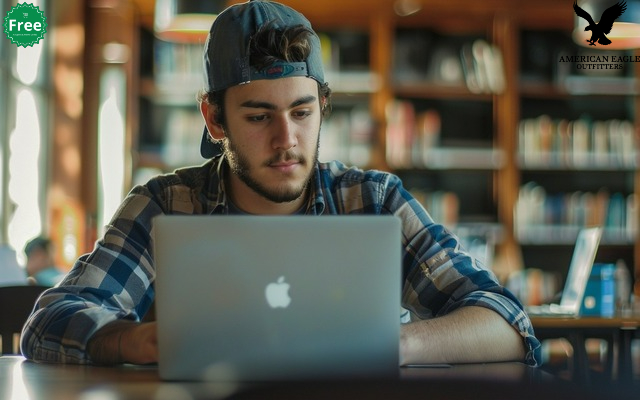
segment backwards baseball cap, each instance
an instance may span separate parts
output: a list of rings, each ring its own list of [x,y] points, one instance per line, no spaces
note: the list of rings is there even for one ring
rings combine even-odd
[[[213,23],[205,43],[204,52],[205,91],[211,92],[262,79],[275,79],[296,76],[307,76],[324,85],[324,77],[320,41],[316,34],[310,35],[311,51],[307,59],[301,62],[292,62],[278,61],[260,70],[250,64],[250,43],[253,36],[262,26],[268,23],[275,29],[282,29],[298,25],[302,25],[314,32],[310,23],[302,14],[289,7],[279,3],[269,1],[251,0],[251,1],[230,6],[218,15]],[[212,158],[221,152],[220,146],[210,140],[205,126],[201,144],[201,155],[205,158]]]

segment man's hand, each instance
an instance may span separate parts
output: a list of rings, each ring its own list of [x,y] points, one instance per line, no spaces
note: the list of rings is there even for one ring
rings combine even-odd
[[[97,364],[110,365],[122,363],[145,364],[154,363],[158,361],[157,337],[157,326],[155,322],[140,323],[120,320],[112,322],[101,329],[90,339],[87,350],[92,361]]]
[[[157,333],[157,326],[156,321],[152,322],[136,324],[130,329],[125,330],[122,334],[120,346],[121,362],[126,362],[136,364],[146,364],[158,362]]]

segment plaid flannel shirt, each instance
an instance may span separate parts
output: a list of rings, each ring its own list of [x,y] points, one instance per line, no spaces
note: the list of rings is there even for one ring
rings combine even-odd
[[[92,252],[81,256],[60,285],[48,290],[42,295],[24,328],[21,340],[22,352],[27,358],[39,361],[67,363],[91,363],[86,345],[93,334],[108,323],[118,319],[141,321],[153,307],[155,270],[153,259],[152,218],[160,214],[227,214],[229,210],[224,190],[223,171],[228,166],[221,156],[199,166],[181,169],[152,179],[146,184],[134,187],[124,200]],[[312,191],[305,213],[312,215],[351,214],[389,214],[397,216],[402,220],[403,271],[402,308],[408,311],[412,320],[441,316],[463,306],[482,306],[496,311],[521,334],[527,351],[525,361],[528,365],[539,365],[541,356],[540,343],[534,334],[531,322],[516,297],[498,283],[496,277],[479,262],[463,250],[458,238],[441,225],[435,223],[425,209],[403,187],[399,178],[389,173],[348,168],[335,161],[317,164],[312,179]]]

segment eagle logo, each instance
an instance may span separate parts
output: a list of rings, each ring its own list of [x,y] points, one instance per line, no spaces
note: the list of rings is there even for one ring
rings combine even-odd
[[[623,14],[626,9],[626,1],[619,2],[605,10],[602,14],[599,22],[596,24],[588,12],[578,6],[575,0],[573,7],[577,16],[585,19],[589,25],[583,30],[592,32],[592,37],[586,41],[592,46],[595,46],[595,42],[596,42],[602,45],[607,45],[613,42],[605,36],[611,32],[614,21]]]

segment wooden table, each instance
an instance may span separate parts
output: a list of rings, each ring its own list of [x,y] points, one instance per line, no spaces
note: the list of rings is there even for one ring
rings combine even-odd
[[[267,384],[242,385],[231,383],[163,382],[158,377],[156,366],[145,367],[135,366],[107,367],[42,364],[30,362],[21,357],[2,356],[0,360],[0,400],[127,400],[131,399],[180,400],[218,399],[222,398],[239,399],[351,399],[470,399],[496,398],[505,399],[566,399],[578,395],[583,399],[609,399],[612,392],[608,388],[605,396],[600,397],[593,391],[582,393],[580,387],[571,382],[559,381],[537,368],[532,368],[520,363],[501,363],[422,367],[418,368],[400,368],[398,378],[382,379],[330,380],[283,382]]]
[[[547,316],[530,316],[537,337],[542,340],[557,338],[565,338],[570,342],[573,348],[573,362],[575,378],[580,381],[589,381],[589,362],[586,347],[586,340],[591,338],[604,339],[609,345],[607,371],[613,375],[613,362],[617,366],[617,376],[611,376],[624,381],[633,380],[632,341],[637,334],[640,326],[640,314],[630,314],[628,315],[619,315],[612,317],[569,317]]]

